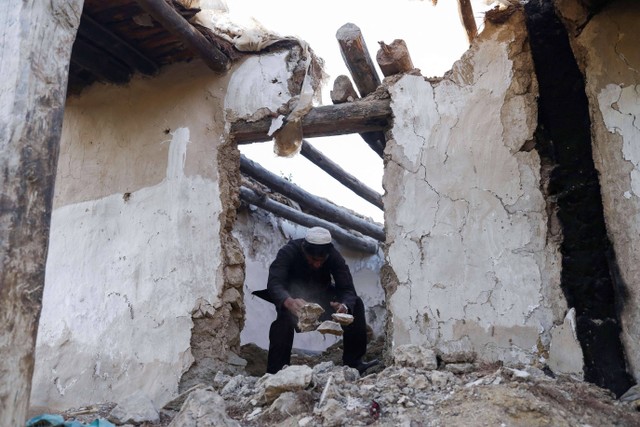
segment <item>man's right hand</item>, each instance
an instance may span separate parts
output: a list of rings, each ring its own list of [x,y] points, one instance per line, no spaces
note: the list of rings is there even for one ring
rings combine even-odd
[[[288,309],[291,313],[297,316],[300,309],[307,303],[304,299],[298,298],[293,299],[295,298],[288,297],[283,303],[284,307]]]

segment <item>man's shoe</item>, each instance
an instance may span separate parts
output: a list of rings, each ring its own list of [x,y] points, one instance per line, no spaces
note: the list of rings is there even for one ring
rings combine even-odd
[[[362,376],[368,369],[375,366],[379,364],[379,360],[378,359],[374,359],[368,362],[360,361],[353,367],[358,370],[359,374]]]

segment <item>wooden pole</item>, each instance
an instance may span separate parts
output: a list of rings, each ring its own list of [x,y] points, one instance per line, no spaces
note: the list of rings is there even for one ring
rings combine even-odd
[[[333,238],[339,243],[352,249],[372,254],[377,254],[379,245],[375,240],[363,237],[356,236],[330,222],[309,215],[277,202],[244,186],[240,188],[240,195],[241,199],[248,203],[252,204],[298,224],[308,227],[320,226],[328,229],[331,233]]]
[[[340,28],[336,33],[336,37],[338,41],[343,59],[357,87],[361,97],[365,97],[377,89],[381,83],[373,62],[367,48],[363,36],[359,27],[351,23],[347,23]],[[360,134],[367,144],[381,157],[383,157],[386,140],[383,132],[377,131],[367,131]]]
[[[227,71],[230,67],[230,59],[220,50],[209,42],[205,36],[197,30],[187,21],[171,6],[165,0],[137,0],[138,4],[157,21],[160,25],[183,41],[187,47],[200,57],[207,65],[211,69],[216,72],[223,73]]]
[[[70,57],[82,10],[82,0],[50,0],[46,1],[0,1],[0,76],[0,148],[0,348],[0,426],[24,426],[29,405],[37,329],[41,308],[55,177],[63,117]]]
[[[390,100],[365,100],[335,105],[313,107],[302,120],[303,133],[306,138],[337,135],[383,130],[390,125],[391,111]],[[237,144],[269,141],[274,138],[268,134],[271,124],[272,118],[265,118],[254,122],[236,121],[231,125],[230,134]]]
[[[277,192],[297,202],[303,206],[313,211],[318,217],[335,222],[374,238],[379,241],[385,241],[385,236],[383,227],[358,217],[335,205],[326,201],[322,200],[284,179],[272,173],[258,164],[249,159],[245,156],[241,154],[240,169],[241,172],[253,178]]]
[[[307,141],[303,139],[301,149],[301,154],[339,182],[351,190],[356,194],[380,209],[383,210],[383,204],[381,195],[360,181],[324,155]]]
[[[408,49],[404,40],[396,39],[389,45],[388,45],[381,41],[379,42],[380,48],[377,53],[376,60],[384,76],[387,77],[393,75],[410,71],[414,68]]]
[[[475,20],[473,16],[473,11],[472,6],[470,0],[458,0],[458,9],[461,22],[465,29],[470,44],[477,35],[477,28]]]

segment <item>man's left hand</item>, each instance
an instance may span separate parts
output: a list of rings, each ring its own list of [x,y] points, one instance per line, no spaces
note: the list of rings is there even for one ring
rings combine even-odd
[[[330,302],[331,307],[338,313],[348,313],[348,307],[344,304],[337,302]]]

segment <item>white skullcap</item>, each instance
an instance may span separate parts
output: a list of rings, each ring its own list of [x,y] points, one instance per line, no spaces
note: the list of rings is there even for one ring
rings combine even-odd
[[[311,227],[307,232],[305,239],[308,243],[316,245],[324,245],[332,243],[332,237],[330,233],[327,229],[320,227]]]

